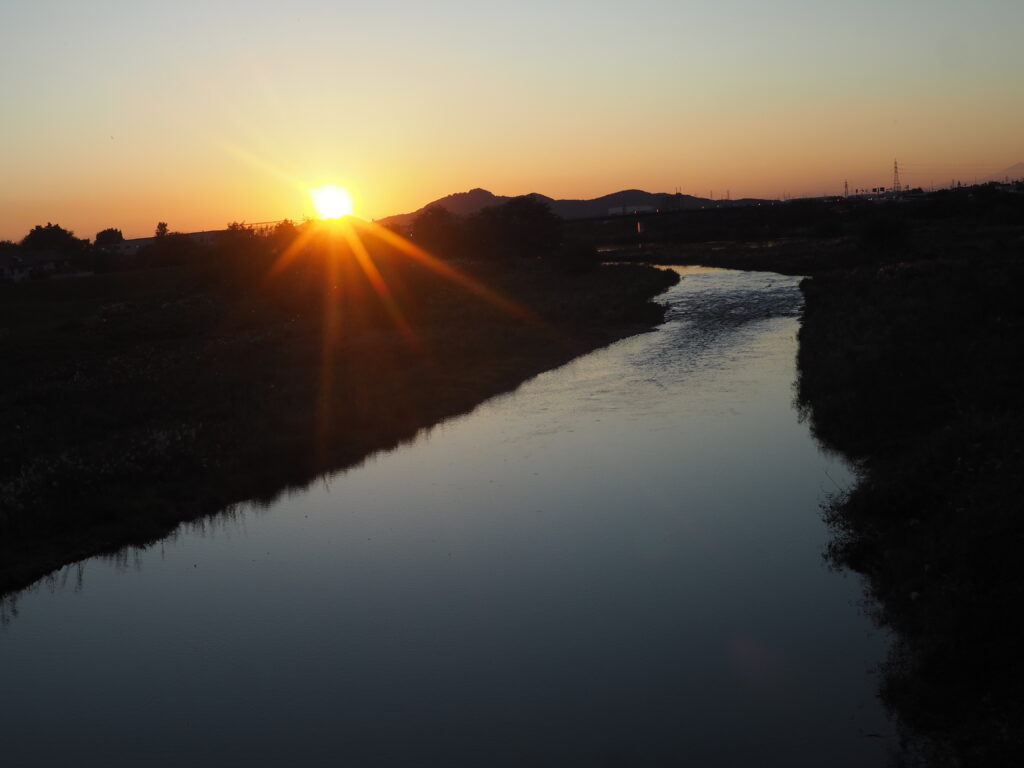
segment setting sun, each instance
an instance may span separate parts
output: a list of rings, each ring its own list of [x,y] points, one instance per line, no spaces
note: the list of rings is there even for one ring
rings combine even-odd
[[[324,219],[334,219],[353,214],[353,200],[348,191],[339,186],[332,184],[309,190],[318,215]]]

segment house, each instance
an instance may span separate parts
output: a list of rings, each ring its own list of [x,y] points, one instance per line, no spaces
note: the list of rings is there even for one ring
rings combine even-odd
[[[70,257],[65,254],[53,251],[23,251],[0,252],[0,281],[17,282],[32,278],[46,277],[56,272],[70,268]]]
[[[143,248],[156,242],[157,237],[145,237],[125,240],[103,246],[108,253],[120,256],[133,257]],[[213,247],[219,235],[228,230],[213,230],[188,233],[168,233],[173,235],[186,237],[204,248]]]

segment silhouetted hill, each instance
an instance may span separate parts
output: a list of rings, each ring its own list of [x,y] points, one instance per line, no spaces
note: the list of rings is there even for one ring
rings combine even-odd
[[[1008,179],[1012,181],[1024,178],[1024,162],[1019,162],[989,177],[986,181],[993,181],[1002,182]]]
[[[621,209],[627,211],[631,209],[652,210],[683,210],[700,208],[714,203],[710,200],[682,194],[652,193],[641,190],[632,189],[617,192],[590,200],[550,200],[551,208],[559,216],[567,219],[596,217],[608,215],[612,210]]]
[[[441,205],[450,212],[462,216],[472,214],[486,207],[499,205],[511,199],[507,196],[497,196],[487,190],[476,188],[469,191],[452,194],[428,204],[412,214],[406,214],[414,218],[426,208],[435,205]]]
[[[534,192],[527,196],[546,203],[556,215],[564,219],[575,219],[605,216],[612,212],[636,210],[689,210],[712,206],[733,207],[754,204],[761,201],[756,199],[728,200],[713,201],[709,199],[684,194],[654,193],[634,189],[620,191],[592,199],[564,200],[554,199]],[[467,192],[455,193],[431,202],[414,212],[396,215],[379,220],[380,224],[404,227],[411,226],[412,222],[429,207],[437,205],[442,206],[450,212],[462,216],[469,215],[487,207],[499,205],[513,198],[506,196],[500,196],[483,189],[477,188]]]

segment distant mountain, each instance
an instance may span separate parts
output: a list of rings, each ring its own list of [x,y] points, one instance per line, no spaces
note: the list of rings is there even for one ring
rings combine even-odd
[[[593,199],[573,200],[558,200],[536,193],[526,195],[547,204],[555,214],[564,219],[590,218],[635,211],[668,211],[697,209],[710,206],[729,207],[749,205],[764,201],[750,199],[713,201],[709,199],[682,194],[662,193],[652,193],[640,190],[624,190]],[[377,221],[381,224],[407,227],[429,207],[438,205],[457,215],[464,216],[472,214],[484,208],[499,205],[514,198],[496,195],[486,190],[477,188],[466,192],[455,193],[431,202],[414,212],[395,215]]]
[[[621,191],[589,200],[553,200],[549,198],[543,198],[558,216],[567,219],[587,218],[605,216],[611,213],[622,213],[634,210],[681,210],[694,209],[715,204],[711,200],[682,194],[654,193],[634,189]]]
[[[427,208],[436,205],[441,205],[451,213],[464,216],[474,213],[484,208],[499,205],[511,199],[510,197],[495,195],[489,191],[478,187],[467,192],[454,193],[429,203],[425,206],[412,214],[404,214],[404,216],[411,216],[413,219]]]
[[[1002,182],[1007,179],[1013,181],[1024,178],[1024,162],[1019,162],[987,178],[986,181],[991,181]]]

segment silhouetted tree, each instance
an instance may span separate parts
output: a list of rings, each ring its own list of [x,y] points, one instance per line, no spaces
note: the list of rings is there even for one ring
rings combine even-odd
[[[167,236],[168,232],[168,224],[162,221],[157,224],[155,232],[155,237],[160,238]]]
[[[413,241],[422,247],[444,257],[452,257],[459,254],[463,241],[463,232],[464,224],[463,220],[440,205],[432,205],[418,217],[413,222],[411,233]]]
[[[557,250],[562,238],[562,223],[560,218],[554,214],[546,204],[532,197],[525,196],[514,198],[499,206],[484,208],[469,219],[474,247],[478,250],[477,256],[504,258],[512,257],[533,258],[550,256]]]
[[[285,219],[276,224],[270,234],[271,239],[277,244],[287,245],[297,237],[299,230],[295,223],[289,219]]]
[[[45,226],[36,225],[21,241],[22,248],[31,251],[53,251],[68,254],[73,254],[82,251],[88,244],[87,240],[74,237],[74,233],[55,224],[49,223]]]
[[[119,243],[124,241],[123,233],[118,229],[114,228],[107,228],[97,233],[94,240],[94,245],[98,247],[103,247]]]
[[[232,222],[227,225],[226,229],[216,235],[216,246],[219,251],[237,251],[247,249],[260,238],[254,229],[243,222]]]
[[[601,262],[601,257],[597,250],[592,243],[581,241],[570,241],[562,244],[554,260],[557,266],[566,272],[579,274],[594,271]]]
[[[204,252],[203,246],[184,233],[167,233],[139,250],[136,260],[143,266],[164,266],[183,263],[198,260]]]
[[[264,237],[250,226],[240,222],[231,222],[224,231],[218,233],[214,243],[211,264],[213,272],[224,285],[242,289],[261,279],[271,267],[276,258],[275,242],[272,236]]]
[[[290,220],[286,219],[277,223],[267,235],[266,240],[273,252],[277,253],[281,253],[294,244],[306,225],[300,226]]]
[[[400,236],[405,237],[409,236],[410,234],[411,227],[405,225],[397,221],[393,221],[380,225],[385,229],[390,231]]]

